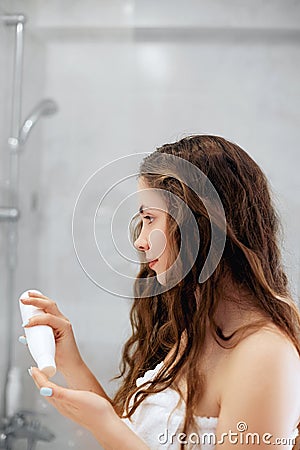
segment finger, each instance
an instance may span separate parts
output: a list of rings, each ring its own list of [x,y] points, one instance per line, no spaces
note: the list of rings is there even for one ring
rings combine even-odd
[[[40,389],[40,385],[39,385],[37,380],[36,378],[36,374],[35,370],[40,370],[31,366],[29,370],[28,368],[28,371],[34,382],[37,388]]]
[[[22,335],[23,336],[19,336],[18,339],[19,342],[24,345],[27,345],[27,341],[26,337]]]
[[[58,389],[58,385],[57,387],[54,383],[49,382],[49,381],[46,375],[39,370],[39,369],[35,367],[31,367],[30,372],[31,377],[32,377],[35,384],[39,390],[41,395],[50,403],[54,406],[55,406],[54,392]]]
[[[54,386],[54,383],[50,382],[45,374],[36,367],[31,367],[31,373],[32,377],[38,388],[39,388],[43,387],[41,386],[50,387]]]
[[[69,403],[69,401],[74,402],[74,394],[76,397],[77,391],[61,387],[52,382],[48,380],[47,376],[36,367],[31,367],[31,375],[42,396],[47,397],[48,400],[52,400],[55,404],[55,401],[64,401],[65,403]]]
[[[41,293],[32,291],[28,291],[28,295],[34,297],[41,297],[46,299],[49,298]]]
[[[59,310],[56,303],[51,300],[45,298],[31,297],[29,298],[24,298],[20,299],[23,304],[28,305],[32,305],[44,310],[44,311],[60,317],[64,317]]]
[[[54,390],[56,393],[60,390],[58,389],[63,389],[54,383],[50,381],[46,375],[36,367],[31,367],[30,373],[36,385],[41,392],[42,387],[44,389],[42,390],[41,395],[54,398]]]
[[[68,326],[70,326],[70,322],[63,318],[58,317],[51,314],[44,313],[46,314],[42,314],[34,316],[33,316],[29,319],[27,323],[25,322],[23,325],[24,328],[28,328],[39,325],[47,325],[51,327],[54,331],[61,331],[67,329]]]

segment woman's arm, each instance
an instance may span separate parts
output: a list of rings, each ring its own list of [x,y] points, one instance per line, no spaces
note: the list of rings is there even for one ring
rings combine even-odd
[[[64,369],[62,373],[66,381],[68,388],[72,389],[88,391],[93,392],[101,396],[107,400],[111,403],[111,400],[102,387],[94,375],[82,359],[81,359],[73,366],[70,365]]]
[[[291,342],[278,332],[265,330],[261,331],[245,338],[233,351],[225,377],[221,395],[221,408],[217,430],[217,441],[216,450],[244,450],[248,449],[257,450],[269,449],[276,450],[283,449],[287,450],[292,448],[294,444],[284,445],[278,439],[289,439],[293,431],[298,424],[300,417],[300,358]]]
[[[105,450],[150,450],[146,443],[135,434],[118,416],[112,408],[110,411],[107,411],[102,420],[101,427],[94,426],[91,431],[98,442],[102,445]]]
[[[104,398],[92,392],[77,390],[73,390],[61,387],[49,381],[45,375],[35,367],[32,370],[32,376],[36,385],[40,389],[40,393],[63,415],[89,430],[105,450],[150,450],[143,440],[138,437],[119,417],[114,410],[112,404]]]

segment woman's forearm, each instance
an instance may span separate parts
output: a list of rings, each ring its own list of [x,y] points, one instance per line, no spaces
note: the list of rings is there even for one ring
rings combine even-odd
[[[105,450],[151,450],[142,439],[136,434],[123,422],[110,405],[108,405],[108,412],[104,414],[95,426],[93,430],[90,430],[96,439]]]
[[[106,450],[150,450],[143,440],[132,431],[121,419],[114,410],[111,399],[107,395],[100,384],[82,359],[80,364],[73,368],[69,367],[67,371],[65,368],[63,374],[70,389],[86,391],[90,391],[95,393],[106,399],[102,412],[94,416],[94,420],[92,426],[88,428],[102,447]]]
[[[79,390],[83,390],[93,392],[103,397],[111,403],[111,400],[104,390],[103,388],[94,375],[82,359],[76,363],[78,364],[71,367],[65,368],[62,373],[67,383],[68,388],[73,389]]]

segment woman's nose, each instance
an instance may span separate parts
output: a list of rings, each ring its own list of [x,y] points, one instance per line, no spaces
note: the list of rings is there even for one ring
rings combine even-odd
[[[141,234],[140,234],[138,238],[135,240],[134,245],[137,250],[148,250],[149,248],[148,242],[146,238]]]

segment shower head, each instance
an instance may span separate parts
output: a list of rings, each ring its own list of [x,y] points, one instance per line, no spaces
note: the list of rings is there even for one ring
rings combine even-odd
[[[58,110],[58,106],[53,100],[49,99],[45,99],[39,102],[26,119],[23,124],[20,131],[19,136],[19,144],[23,146],[26,142],[32,128],[39,119],[39,118],[43,116],[47,116],[55,114]]]

